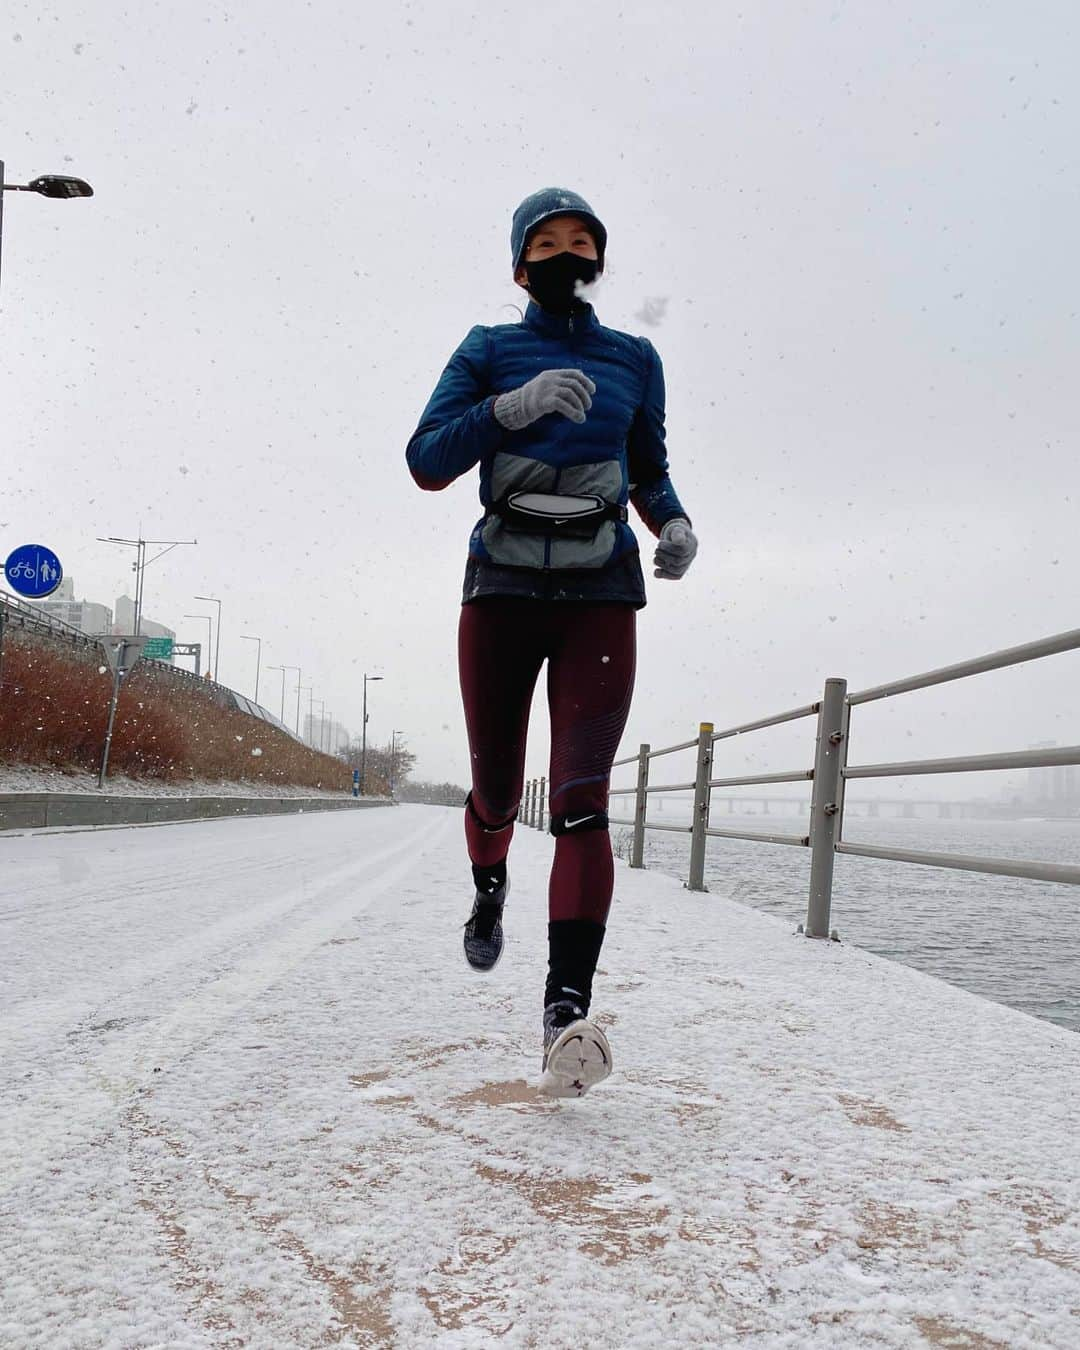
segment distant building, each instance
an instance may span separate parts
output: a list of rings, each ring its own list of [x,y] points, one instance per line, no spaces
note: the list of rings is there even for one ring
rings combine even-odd
[[[303,720],[303,740],[309,745],[333,755],[349,741],[348,731],[343,725],[328,718],[324,718],[318,715],[306,714]]]
[[[1028,769],[1028,787],[1026,799],[1028,804],[1045,806],[1057,810],[1067,810],[1071,808],[1080,808],[1080,766],[1070,765],[1047,766]],[[1028,746],[1030,750],[1054,749],[1058,745],[1053,740]]]
[[[67,576],[49,599],[31,602],[50,617],[72,626],[87,635],[98,636],[112,632],[112,611],[106,606],[95,602],[75,600],[73,578]]]
[[[111,631],[116,634],[133,634],[135,621],[135,602],[129,596],[125,595],[116,599],[115,623]],[[147,618],[143,615],[140,619],[140,630],[143,635],[154,637],[167,637],[176,640],[176,632],[170,628]]]

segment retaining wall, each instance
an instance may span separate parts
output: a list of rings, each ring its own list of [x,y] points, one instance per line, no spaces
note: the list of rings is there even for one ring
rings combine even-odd
[[[394,805],[389,799],[304,797],[172,796],[168,797],[101,795],[82,793],[26,792],[0,794],[0,830],[76,826],[137,824],[267,814],[302,813],[314,811],[367,809]]]

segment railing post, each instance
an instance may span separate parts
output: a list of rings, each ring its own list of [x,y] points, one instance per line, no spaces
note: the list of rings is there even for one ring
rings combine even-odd
[[[643,857],[646,813],[647,809],[647,796],[650,744],[642,743],[639,750],[635,803],[633,838],[630,863],[631,868],[640,869],[644,868]]]
[[[547,780],[545,775],[540,777],[539,784],[539,800],[538,823],[537,828],[543,832],[545,829],[546,789]]]
[[[531,828],[536,828],[537,780],[530,780],[530,809],[529,824]]]
[[[524,792],[522,810],[522,823],[527,827],[531,826],[531,781],[526,781],[524,787]]]
[[[846,763],[849,710],[846,704],[846,679],[828,678],[819,708],[810,825],[811,867],[806,936],[814,938],[828,938],[830,934],[831,905],[836,836],[841,821],[843,798],[843,768]]]
[[[691,835],[690,871],[687,886],[690,890],[705,891],[704,869],[711,791],[708,784],[711,777],[713,723],[702,722],[699,727],[692,827]]]

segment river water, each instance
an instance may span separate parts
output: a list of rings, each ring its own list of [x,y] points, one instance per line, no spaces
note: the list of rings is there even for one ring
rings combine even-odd
[[[836,856],[831,921],[842,941],[900,962],[1037,1017],[1080,1032],[1080,887],[873,859]],[[843,824],[846,842],[1011,859],[1080,864],[1080,820],[1000,820],[869,818],[848,814]],[[708,842],[705,883],[712,891],[790,920],[793,929],[806,918],[810,849],[712,837]],[[648,831],[645,865],[687,879],[689,836]],[[713,826],[796,835],[808,834],[807,816],[730,814],[713,809]],[[612,831],[620,853],[626,853],[630,830],[613,824]],[[671,825],[684,813],[674,801],[656,818]]]

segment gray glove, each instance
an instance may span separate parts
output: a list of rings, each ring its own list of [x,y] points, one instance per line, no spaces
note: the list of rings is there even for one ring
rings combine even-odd
[[[544,371],[515,390],[500,395],[495,401],[493,411],[497,421],[506,429],[514,431],[522,429],[547,414],[557,412],[577,423],[583,423],[597,386],[582,371],[574,369]]]
[[[663,526],[654,557],[655,578],[677,580],[682,578],[692,563],[698,549],[698,541],[686,518],[677,517],[669,521]]]

